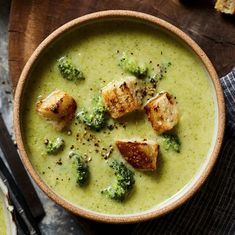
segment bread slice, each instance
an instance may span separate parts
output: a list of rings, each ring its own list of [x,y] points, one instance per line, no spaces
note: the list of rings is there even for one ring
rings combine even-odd
[[[123,140],[119,140],[115,142],[120,152],[125,160],[131,165],[135,168],[140,170],[147,171],[152,171],[156,170],[157,157],[158,155],[159,150],[159,146],[156,142],[152,141],[132,141],[124,139]]]
[[[228,14],[234,14],[235,12],[235,0],[217,0],[215,5],[215,9],[216,9],[221,12]]]
[[[148,101],[144,107],[145,111],[148,116],[148,118],[151,123],[154,130],[159,134],[163,133],[170,130],[178,123],[179,117],[178,109],[177,108],[175,98],[167,92],[161,92],[154,97]]]

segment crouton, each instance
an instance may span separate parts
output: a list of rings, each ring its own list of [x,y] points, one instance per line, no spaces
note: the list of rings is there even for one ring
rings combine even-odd
[[[55,127],[60,130],[62,129],[73,119],[76,109],[77,106],[75,101],[71,96],[64,92],[59,90],[56,90],[51,93],[44,99],[40,99],[36,104],[36,111],[43,117],[48,120],[52,122]]]
[[[117,146],[124,159],[131,165],[135,168],[140,170],[147,171],[152,171],[156,170],[157,156],[158,156],[159,146],[156,142],[150,141],[137,141],[123,140],[119,140],[115,142]]]
[[[141,96],[138,89],[136,79],[129,78],[124,81],[119,81],[115,83],[111,83],[102,89],[102,95],[103,101],[112,118],[116,119],[136,110],[140,109],[141,105]]]
[[[145,111],[148,116],[148,118],[151,123],[154,130],[159,134],[170,130],[178,123],[179,119],[179,115],[178,110],[176,104],[175,98],[167,92],[161,92],[154,97],[148,101],[144,107]]]
[[[215,9],[216,9],[221,12],[223,13],[230,14],[234,14],[235,12],[235,1],[233,0],[217,0],[216,2]]]

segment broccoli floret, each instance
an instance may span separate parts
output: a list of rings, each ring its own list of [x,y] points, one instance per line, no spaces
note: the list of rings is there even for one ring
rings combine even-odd
[[[105,112],[106,114],[106,109],[102,101],[101,97],[96,97],[94,100],[94,107],[91,113],[89,113],[86,111],[82,111],[77,114],[76,117],[80,122],[82,122],[93,130],[98,131],[104,127],[106,123]]]
[[[54,155],[55,155],[59,152],[63,150],[65,144],[63,139],[59,137],[57,138],[56,139],[52,141],[48,140],[45,142],[46,146],[46,150],[47,154]]]
[[[180,146],[181,144],[179,139],[177,135],[164,134],[162,135],[163,139],[163,146],[166,150],[170,150],[170,149],[174,151],[179,153],[180,151]]]
[[[122,69],[132,74],[138,78],[142,78],[146,77],[148,72],[148,68],[142,64],[142,65],[137,63],[134,59],[130,58],[125,54],[127,53],[123,53],[123,54],[120,60],[119,65]]]
[[[127,197],[131,190],[132,190],[135,183],[134,174],[131,170],[127,168],[123,162],[121,162],[114,160],[110,166],[112,168],[113,168],[115,176],[116,176],[116,181],[114,184],[103,190],[101,192],[106,195],[113,200],[122,201]]]
[[[107,188],[101,191],[101,193],[105,194],[106,195],[110,198],[114,200],[121,201],[123,201],[125,199],[126,195],[126,190],[124,188],[117,184],[113,184],[115,185],[110,186]]]
[[[86,160],[81,156],[77,153],[75,152],[71,152],[69,155],[70,158],[74,158],[76,166],[77,174],[77,179],[76,181],[77,183],[80,187],[85,185],[88,181],[89,175],[89,167]]]
[[[58,68],[63,78],[68,80],[73,81],[81,80],[85,79],[83,73],[71,63],[72,62],[65,57],[63,57],[58,60]]]

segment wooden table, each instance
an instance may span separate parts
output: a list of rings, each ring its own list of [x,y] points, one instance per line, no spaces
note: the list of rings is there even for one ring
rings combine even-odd
[[[214,1],[206,0],[129,0],[78,0],[12,0],[11,12],[9,30],[9,57],[10,77],[13,83],[13,89],[15,89],[21,72],[27,60],[34,50],[42,40],[54,30],[65,23],[77,17],[100,10],[119,9],[133,10],[148,13],[161,18],[177,26],[193,38],[202,48],[207,54],[211,60],[220,76],[225,74],[230,71],[235,64],[235,16],[222,15],[214,10]],[[131,226],[114,226],[106,225],[106,231],[114,231],[126,234],[131,230]],[[96,228],[96,231],[103,231],[102,226],[97,223],[92,223],[92,228]]]
[[[9,30],[9,61],[10,77],[13,83],[13,89],[15,89],[21,72],[26,62],[34,50],[42,40],[54,30],[65,23],[79,16],[97,11],[112,9],[122,9],[139,11],[151,14],[161,18],[177,26],[193,38],[201,47],[206,53],[211,60],[220,76],[226,74],[235,64],[235,16],[219,14],[214,8],[214,1],[206,0],[141,0],[71,0],[30,0],[12,0]]]

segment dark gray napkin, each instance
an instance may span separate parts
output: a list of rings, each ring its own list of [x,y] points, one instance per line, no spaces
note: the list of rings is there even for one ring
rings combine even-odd
[[[235,235],[235,68],[228,74],[220,79],[224,92],[227,111],[227,120],[224,139],[220,155],[212,172],[207,180],[200,190],[185,204],[171,213],[158,219],[136,225],[133,229],[132,234],[145,234],[149,235],[156,234],[175,234],[201,234],[214,234],[219,235],[228,234]]]

